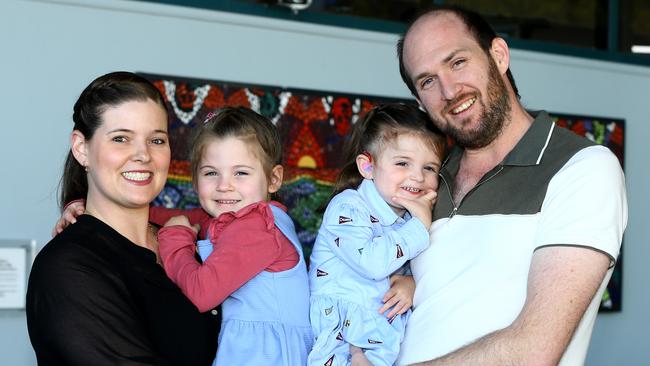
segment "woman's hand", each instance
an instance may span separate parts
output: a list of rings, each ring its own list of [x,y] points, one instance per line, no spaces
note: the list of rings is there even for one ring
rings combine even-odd
[[[52,237],[56,236],[64,230],[68,225],[76,223],[76,217],[77,217],[85,213],[85,199],[79,199],[70,202],[65,206],[62,212],[61,216],[57,221],[51,233]]]
[[[395,274],[390,277],[391,285],[390,289],[386,293],[383,298],[384,304],[379,310],[379,313],[383,313],[392,308],[392,310],[385,316],[390,319],[398,315],[405,313],[412,306],[415,289],[415,283],[412,275],[399,275]]]

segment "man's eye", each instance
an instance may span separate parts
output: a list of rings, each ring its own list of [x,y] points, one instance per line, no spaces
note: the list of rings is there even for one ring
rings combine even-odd
[[[461,66],[461,65],[465,63],[466,60],[464,59],[460,59],[456,60],[453,64],[453,68],[457,68]]]
[[[116,142],[121,143],[127,142],[129,140],[124,136],[116,136],[112,138],[112,141]]]

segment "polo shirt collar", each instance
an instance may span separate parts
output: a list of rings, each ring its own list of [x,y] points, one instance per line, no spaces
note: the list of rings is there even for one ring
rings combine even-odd
[[[397,220],[404,220],[395,213],[389,205],[384,200],[378,192],[374,183],[372,180],[364,179],[357,190],[367,204],[370,208],[373,215],[377,215],[376,219],[380,222],[382,226],[388,226],[393,225]]]
[[[511,166],[525,166],[538,165],[542,158],[547,147],[555,127],[555,123],[545,111],[530,112],[535,118],[533,122],[529,128],[512,150],[506,156],[500,165]],[[463,150],[455,145],[442,165],[451,176],[455,176],[459,168],[460,158]]]
[[[548,114],[544,111],[530,112],[535,118],[532,124],[520,140],[511,151],[504,159],[502,165],[519,166],[530,166],[539,164],[549,143],[555,124]]]

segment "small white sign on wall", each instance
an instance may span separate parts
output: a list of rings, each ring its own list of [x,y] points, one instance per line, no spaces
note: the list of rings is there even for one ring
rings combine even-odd
[[[25,309],[25,302],[28,272],[32,262],[35,248],[35,241],[31,240],[0,240],[0,310],[7,309]]]

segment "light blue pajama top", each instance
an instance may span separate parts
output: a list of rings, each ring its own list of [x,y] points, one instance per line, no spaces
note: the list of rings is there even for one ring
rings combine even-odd
[[[411,218],[407,212],[404,219],[398,216],[382,198],[371,180],[364,180],[356,190],[349,189],[335,196],[328,205],[311,255],[309,276],[311,296],[310,316],[317,339],[310,357],[310,364],[323,360],[328,361],[330,349],[339,347],[339,343],[350,343],[365,349],[379,347],[391,347],[390,354],[381,357],[396,359],[405,324],[405,318],[391,323],[378,310],[383,304],[382,298],[390,287],[390,275],[404,266],[406,262],[428,247],[429,239],[428,231],[420,220]],[[397,334],[388,336],[385,329],[378,332],[376,326],[384,327],[384,323],[397,329]],[[332,315],[341,317],[339,326],[333,328],[329,319]]]
[[[229,296],[222,304],[222,323],[218,343],[217,356],[212,366],[263,365],[302,366],[306,364],[307,356],[314,341],[309,320],[309,293],[306,266],[303,256],[302,247],[296,235],[294,225],[290,217],[280,208],[270,204],[274,217],[275,225],[294,245],[300,257],[299,263],[291,269],[279,272],[261,272]],[[199,254],[203,261],[209,256],[213,248],[210,239],[197,242]]]

